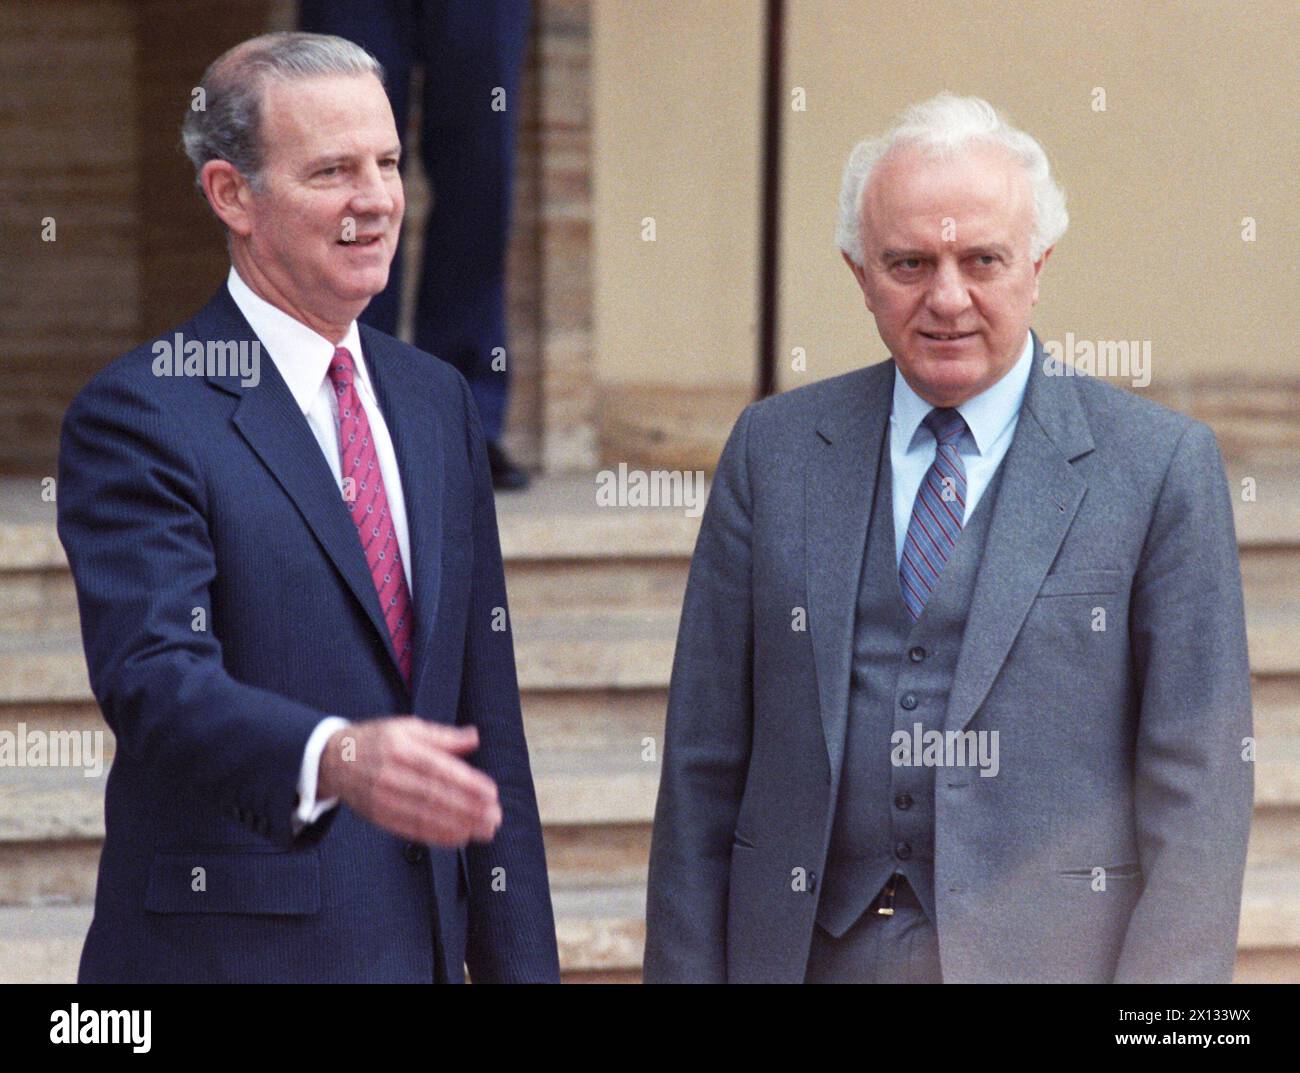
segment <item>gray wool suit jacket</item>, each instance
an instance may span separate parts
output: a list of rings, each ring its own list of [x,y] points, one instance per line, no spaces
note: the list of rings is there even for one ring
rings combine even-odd
[[[1002,477],[951,686],[945,730],[998,730],[1002,751],[997,777],[935,778],[935,920],[945,981],[1228,981],[1232,975],[1253,793],[1253,765],[1242,757],[1251,729],[1250,681],[1241,584],[1228,482],[1216,441],[1208,426],[1093,378],[1046,374],[1042,344],[1035,335],[1034,365]],[[889,361],[752,404],[740,415],[721,457],[693,559],[677,641],[649,872],[645,977],[646,981],[802,981],[806,966],[841,775],[848,714],[855,610],[877,463],[891,406],[895,363]],[[791,629],[796,607],[806,609],[807,630]]]

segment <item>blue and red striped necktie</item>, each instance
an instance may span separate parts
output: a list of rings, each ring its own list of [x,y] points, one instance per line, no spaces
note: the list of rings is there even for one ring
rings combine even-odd
[[[934,460],[924,476],[916,497],[905,539],[899,573],[901,593],[913,620],[918,619],[962,531],[967,493],[966,474],[958,448],[959,441],[967,426],[961,414],[954,408],[934,408],[922,421],[937,440]]]

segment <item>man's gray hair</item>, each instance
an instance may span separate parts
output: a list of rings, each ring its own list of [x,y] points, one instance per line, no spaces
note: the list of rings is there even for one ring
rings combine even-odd
[[[261,102],[265,85],[272,80],[284,81],[331,75],[373,75],[383,82],[385,73],[379,62],[361,46],[337,36],[299,32],[274,32],[240,43],[212,62],[202,77],[195,99],[181,127],[184,150],[196,169],[196,185],[201,188],[200,171],[209,160],[227,160],[258,191],[262,185],[263,146],[260,137]]]
[[[836,239],[841,250],[858,266],[863,266],[865,252],[862,234],[861,208],[862,194],[877,164],[894,148],[905,145],[916,146],[939,158],[951,160],[975,141],[1003,146],[1024,169],[1030,181],[1034,206],[1034,224],[1030,246],[1030,258],[1035,262],[1066,233],[1068,222],[1064,192],[1052,178],[1044,148],[1030,135],[1014,127],[985,100],[975,97],[959,97],[945,91],[929,100],[909,106],[885,135],[860,142],[849,155],[841,183]]]

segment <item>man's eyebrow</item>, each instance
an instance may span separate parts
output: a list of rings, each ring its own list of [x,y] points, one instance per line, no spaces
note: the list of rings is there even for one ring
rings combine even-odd
[[[305,170],[312,171],[344,163],[354,159],[353,155],[334,153],[314,158],[308,162]]]
[[[918,249],[884,249],[880,255],[881,259],[888,260],[899,258],[917,258],[929,256],[929,251]]]
[[[982,243],[959,249],[959,253],[964,256],[983,254],[995,254],[1007,257],[1010,251],[1007,247],[999,243]],[[880,255],[882,260],[904,259],[911,258],[925,258],[931,256],[931,251],[927,250],[911,248],[894,249],[890,248],[882,251]]]
[[[357,159],[360,154],[346,153],[333,153],[312,159],[306,166],[306,170],[311,172],[328,167],[351,162]],[[396,144],[378,154],[381,159],[401,156],[401,144]]]

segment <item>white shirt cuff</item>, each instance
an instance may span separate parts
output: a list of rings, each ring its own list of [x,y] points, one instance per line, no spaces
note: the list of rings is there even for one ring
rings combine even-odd
[[[327,811],[338,804],[338,797],[316,801],[316,795],[320,760],[329,738],[338,730],[350,725],[348,720],[335,716],[325,717],[315,728],[306,743],[297,787],[299,803],[291,821],[293,833],[297,835],[303,828],[315,822]]]

